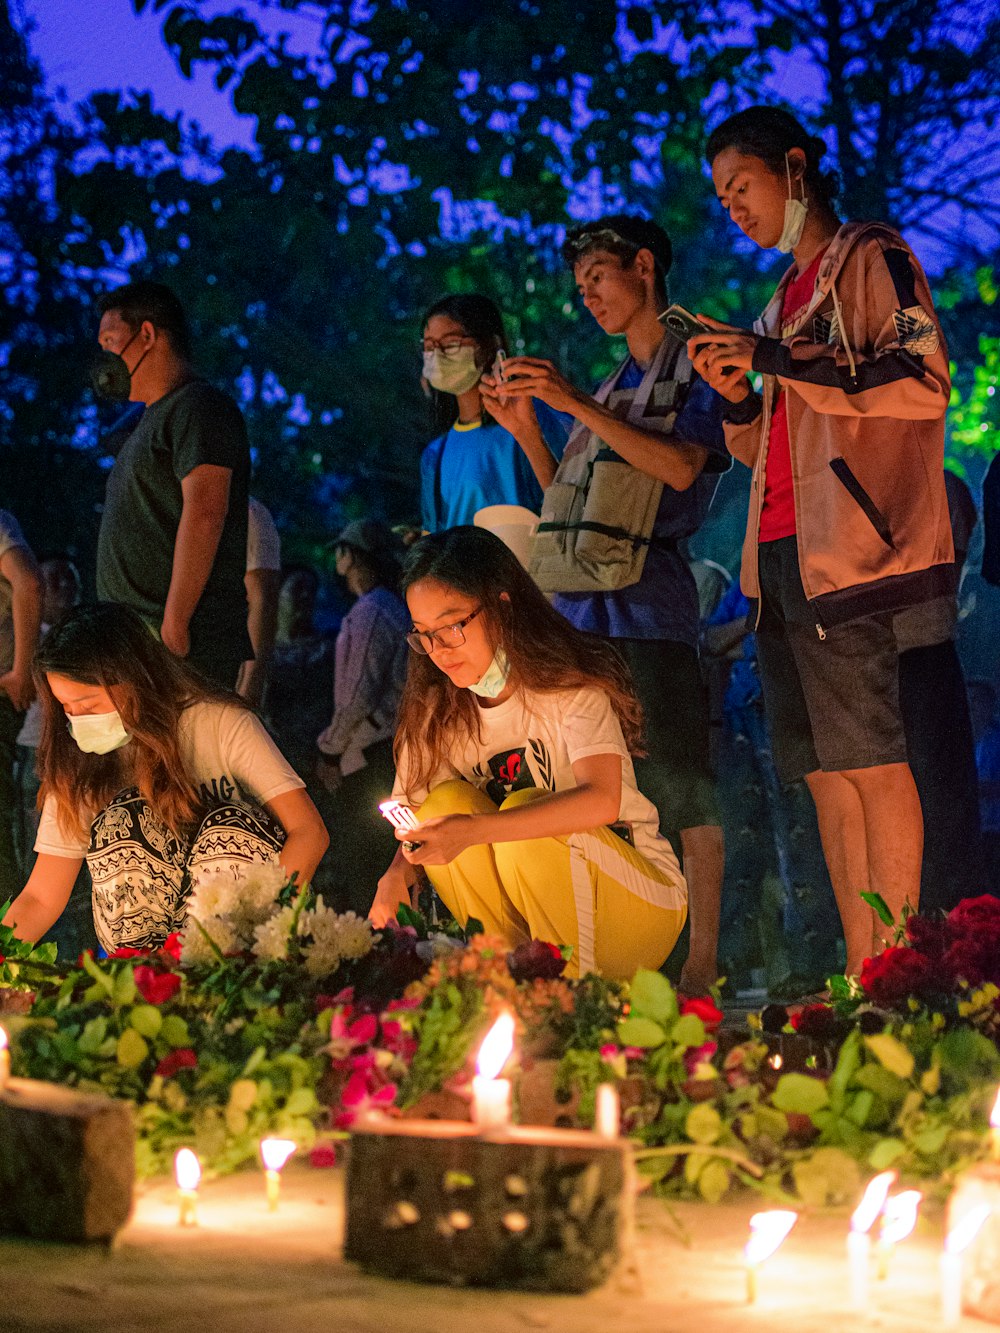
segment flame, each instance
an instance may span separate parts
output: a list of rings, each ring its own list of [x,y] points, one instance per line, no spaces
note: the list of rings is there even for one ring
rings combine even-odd
[[[9,1042],[8,1036],[6,1030],[2,1027],[0,1027],[0,1052],[8,1048]]]
[[[265,1170],[280,1171],[296,1150],[297,1146],[295,1142],[287,1139],[267,1138],[260,1141],[260,1153]]]
[[[889,1190],[896,1181],[897,1172],[890,1170],[881,1173],[871,1180],[860,1203],[852,1215],[851,1222],[851,1231],[863,1234],[868,1233],[885,1205]]]
[[[905,1239],[913,1231],[922,1197],[920,1191],[908,1190],[887,1199],[884,1206],[881,1239],[885,1245],[894,1245]]]
[[[982,1204],[971,1209],[953,1226],[946,1239],[945,1249],[948,1254],[959,1254],[970,1245],[986,1221],[992,1210],[990,1204]]]
[[[754,1265],[762,1263],[776,1251],[797,1221],[797,1213],[789,1210],[772,1210],[755,1214],[750,1219],[751,1235],[745,1247],[744,1253],[747,1264]]]
[[[193,1191],[197,1189],[201,1178],[201,1169],[199,1161],[194,1151],[186,1147],[178,1150],[175,1155],[174,1164],[175,1177],[178,1188],[182,1190]]]
[[[995,1129],[1000,1129],[1000,1090],[998,1090],[997,1096],[990,1117],[990,1126]]]
[[[477,1072],[480,1077],[486,1079],[496,1079],[512,1053],[514,1041],[514,1020],[510,1011],[504,1011],[497,1019],[483,1040],[477,1060]]]
[[[412,809],[404,804],[394,800],[388,800],[380,803],[378,808],[381,814],[392,823],[395,828],[407,830],[418,828],[419,822]]]

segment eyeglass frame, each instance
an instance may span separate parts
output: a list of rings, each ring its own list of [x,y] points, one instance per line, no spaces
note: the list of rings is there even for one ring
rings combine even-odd
[[[419,346],[422,354],[426,355],[435,351],[439,351],[447,358],[455,356],[461,348],[470,345],[478,348],[480,344],[476,338],[468,334],[450,335],[450,340],[421,339]]]
[[[409,647],[419,655],[432,656],[433,648],[424,647],[424,639],[430,639],[432,644],[440,648],[458,647],[466,642],[463,628],[483,612],[485,606],[481,605],[469,615],[460,621],[429,631],[410,631],[404,636]],[[446,631],[455,631],[458,636],[454,643],[444,643],[437,636]]]
[[[629,247],[635,256],[645,247],[622,236],[611,227],[603,227],[598,230],[588,231],[582,229],[575,235],[566,237],[566,245],[573,250],[573,263],[578,263],[589,251],[605,248],[608,242],[621,246]]]

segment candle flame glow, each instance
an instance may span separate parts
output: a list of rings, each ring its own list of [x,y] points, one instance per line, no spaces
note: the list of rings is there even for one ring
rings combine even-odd
[[[182,1148],[177,1151],[174,1161],[175,1179],[179,1189],[193,1191],[197,1189],[201,1178],[201,1169],[199,1161],[195,1153],[189,1148]]]
[[[9,1044],[8,1036],[5,1029],[0,1025],[0,1051],[5,1050]]]
[[[296,1150],[297,1146],[295,1142],[290,1140],[273,1138],[267,1138],[260,1141],[260,1153],[265,1170],[280,1171]]]
[[[989,1216],[992,1210],[989,1204],[984,1203],[971,1209],[953,1226],[946,1239],[945,1249],[948,1254],[959,1254],[971,1244]]]
[[[751,1265],[760,1264],[772,1255],[779,1247],[797,1221],[797,1213],[790,1210],[771,1210],[754,1214],[750,1219],[751,1234],[744,1251],[746,1262]]]
[[[863,1234],[868,1233],[885,1205],[889,1190],[896,1181],[897,1174],[893,1169],[881,1173],[871,1180],[860,1203],[852,1215],[851,1222],[851,1230]]]
[[[909,1236],[915,1226],[922,1197],[921,1192],[914,1190],[908,1190],[887,1199],[884,1206],[881,1240],[886,1246],[897,1244]]]
[[[995,1129],[1000,1129],[1000,1090],[998,1090],[997,1096],[990,1117],[990,1126]]]
[[[504,1011],[497,1019],[483,1040],[477,1060],[477,1073],[482,1078],[491,1080],[497,1078],[512,1053],[514,1041],[514,1020],[510,1011]]]

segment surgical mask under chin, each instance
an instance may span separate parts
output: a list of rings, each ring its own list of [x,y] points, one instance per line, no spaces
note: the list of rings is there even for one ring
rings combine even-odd
[[[787,155],[785,159],[789,195],[785,205],[783,228],[776,247],[782,253],[790,253],[800,241],[808,210],[808,204],[805,197],[804,184],[800,181],[801,198],[797,199],[793,197],[792,180]]]
[[[114,711],[106,714],[93,714],[72,716],[67,719],[68,730],[80,750],[87,753],[106,754],[124,746],[131,738],[130,734],[126,731],[119,713]]]
[[[130,371],[123,355],[106,349],[100,349],[93,358],[90,368],[90,378],[93,391],[100,397],[115,402],[127,402],[130,396],[132,379],[148,352],[148,347],[142,354],[133,371]],[[123,354],[139,335],[138,330],[122,349]]]
[[[485,698],[494,699],[502,692],[506,685],[509,677],[509,663],[503,648],[498,648],[495,653],[490,665],[478,681],[467,687],[474,693]]]
[[[464,393],[475,386],[483,373],[476,361],[476,348],[471,346],[461,346],[456,354],[446,357],[439,349],[424,353],[423,362],[423,376],[437,391],[457,395]]]

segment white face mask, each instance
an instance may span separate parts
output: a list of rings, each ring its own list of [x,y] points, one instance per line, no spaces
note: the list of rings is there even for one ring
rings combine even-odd
[[[130,734],[126,731],[118,711],[109,713],[72,716],[67,719],[68,730],[79,748],[86,753],[107,754],[125,745],[131,738]]]
[[[477,384],[483,372],[476,362],[476,347],[462,345],[455,354],[445,357],[439,348],[423,354],[423,376],[437,391],[458,395],[466,392]]]
[[[479,680],[467,687],[474,693],[482,697],[492,699],[497,697],[506,686],[509,676],[509,663],[506,655],[502,648],[498,648],[487,670]]]
[[[782,253],[790,253],[800,241],[808,210],[808,204],[805,197],[803,180],[799,180],[801,196],[798,200],[793,197],[793,189],[789,161],[786,153],[785,160],[788,182],[788,197],[785,206],[783,229],[775,247]]]

